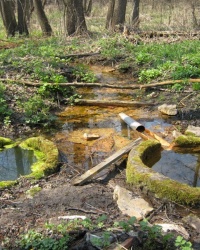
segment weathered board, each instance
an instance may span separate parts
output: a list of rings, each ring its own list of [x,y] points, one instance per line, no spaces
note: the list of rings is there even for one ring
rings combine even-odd
[[[133,141],[126,146],[119,150],[115,153],[109,157],[107,158],[102,162],[86,172],[82,175],[74,179],[72,182],[73,185],[81,185],[88,181],[89,180],[98,173],[110,165],[115,162],[119,159],[124,155],[128,153],[132,148],[134,146],[138,144],[141,140],[141,138],[139,138],[134,141]]]

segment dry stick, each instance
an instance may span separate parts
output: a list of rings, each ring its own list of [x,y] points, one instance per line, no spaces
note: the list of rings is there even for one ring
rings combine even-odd
[[[90,209],[90,211],[78,208],[67,208],[66,211],[73,210],[74,210],[86,213],[91,214],[100,214],[98,212],[92,211]]]
[[[178,105],[181,104],[185,106],[185,103],[184,105],[183,101],[192,95],[194,94],[192,93],[191,93],[185,97],[181,100],[180,101],[178,104]]]
[[[120,85],[115,85],[104,83],[106,84],[98,83],[85,83],[81,82],[63,83],[49,83],[33,82],[21,80],[5,78],[0,78],[0,81],[14,82],[23,84],[25,85],[38,87],[43,86],[43,84],[54,86],[61,86],[66,87],[70,86],[81,87],[102,87],[120,89],[139,89],[148,88],[166,85],[171,85],[185,81],[186,80],[172,80],[164,81],[159,83],[143,84],[138,84]],[[192,83],[196,82],[200,82],[200,79],[187,79],[187,81]]]
[[[96,210],[104,213],[109,214],[109,213],[103,210],[97,208],[93,206],[88,203],[84,203],[87,205],[92,208]]]

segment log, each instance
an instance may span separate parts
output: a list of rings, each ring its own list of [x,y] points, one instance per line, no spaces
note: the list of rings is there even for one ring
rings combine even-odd
[[[89,83],[79,82],[75,82],[69,83],[71,82],[65,83],[50,83],[38,82],[34,82],[23,80],[14,79],[4,78],[0,78],[0,81],[7,82],[14,82],[22,84],[29,86],[39,87],[44,85],[44,84],[52,86],[58,86],[67,87],[71,86],[78,87],[98,87],[102,88],[103,87],[107,88],[122,89],[138,89],[149,88],[166,85],[173,85],[177,83],[181,83],[185,81],[186,80],[169,80],[161,82],[146,84],[134,84],[130,83],[129,85],[122,85],[125,83],[123,82],[118,81],[118,85],[111,84],[105,83]],[[200,82],[200,79],[187,79],[188,83],[199,82]]]
[[[134,146],[138,144],[141,140],[140,138],[139,138],[134,141],[133,141],[126,146],[119,150],[111,156],[107,158],[102,162],[91,169],[87,171],[82,175],[74,179],[72,182],[73,185],[81,185],[88,181],[89,180],[98,173],[110,165],[115,162],[119,159],[124,155],[128,153],[132,148]]]
[[[121,107],[122,106],[136,107],[147,106],[151,106],[155,104],[151,103],[137,102],[130,101],[126,101],[112,100],[94,100],[80,99],[76,99],[74,103],[80,105],[89,105],[96,106],[117,106]]]

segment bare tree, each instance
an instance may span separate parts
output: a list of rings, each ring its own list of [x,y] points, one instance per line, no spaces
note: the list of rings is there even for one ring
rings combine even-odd
[[[44,10],[43,5],[41,0],[33,0],[33,3],[34,9],[36,13],[40,26],[42,30],[43,35],[51,36],[52,34],[52,29],[50,25]]]
[[[131,20],[132,18],[131,22],[134,28],[139,28],[139,12],[140,0],[133,0],[133,8],[132,15]]]
[[[114,30],[116,25],[123,25],[125,22],[125,16],[126,12],[127,0],[110,0],[109,3],[108,11],[107,16],[106,24],[106,28],[109,28],[110,30]]]
[[[15,16],[13,4],[13,1],[1,0],[0,3],[0,11],[2,18],[4,26],[6,30],[7,36],[14,36],[18,28],[17,26],[17,22]]]
[[[18,21],[18,28],[19,34],[22,34],[29,35],[27,24],[26,12],[27,8],[26,10],[26,5],[28,1],[26,0],[17,0],[17,5]]]
[[[83,1],[81,0],[63,0],[63,2],[65,6],[65,23],[67,34],[70,35],[76,34],[77,35],[87,33],[87,27],[85,19],[83,5]]]

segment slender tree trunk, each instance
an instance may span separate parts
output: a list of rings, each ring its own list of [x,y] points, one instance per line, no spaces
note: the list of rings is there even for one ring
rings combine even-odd
[[[106,21],[106,29],[111,29],[112,25],[111,26],[112,22],[113,14],[115,6],[115,0],[110,0],[108,6],[107,16]]]
[[[131,21],[133,26],[135,27],[133,28],[139,28],[139,10],[140,0],[133,0],[133,6],[132,19]]]
[[[108,13],[107,16],[107,20],[106,27],[109,26],[109,29],[114,30],[116,25],[123,25],[125,22],[125,18],[126,10],[127,0],[110,0],[109,5]]]
[[[17,5],[18,21],[18,30],[20,35],[24,34],[28,36],[29,34],[27,25],[26,12],[26,4],[27,0],[17,0]]]
[[[79,35],[87,33],[87,28],[85,20],[83,5],[83,1],[81,0],[63,0],[63,2],[65,6],[65,24],[68,36],[69,35],[75,35],[73,34]]]
[[[34,9],[36,12],[37,17],[42,30],[43,35],[51,36],[52,34],[52,29],[47,18],[46,14],[45,14],[41,0],[33,0]]]
[[[12,1],[5,0],[1,0],[0,3],[0,10],[4,26],[6,30],[7,36],[14,36],[16,31],[17,31],[17,23],[14,12],[13,3]]]

